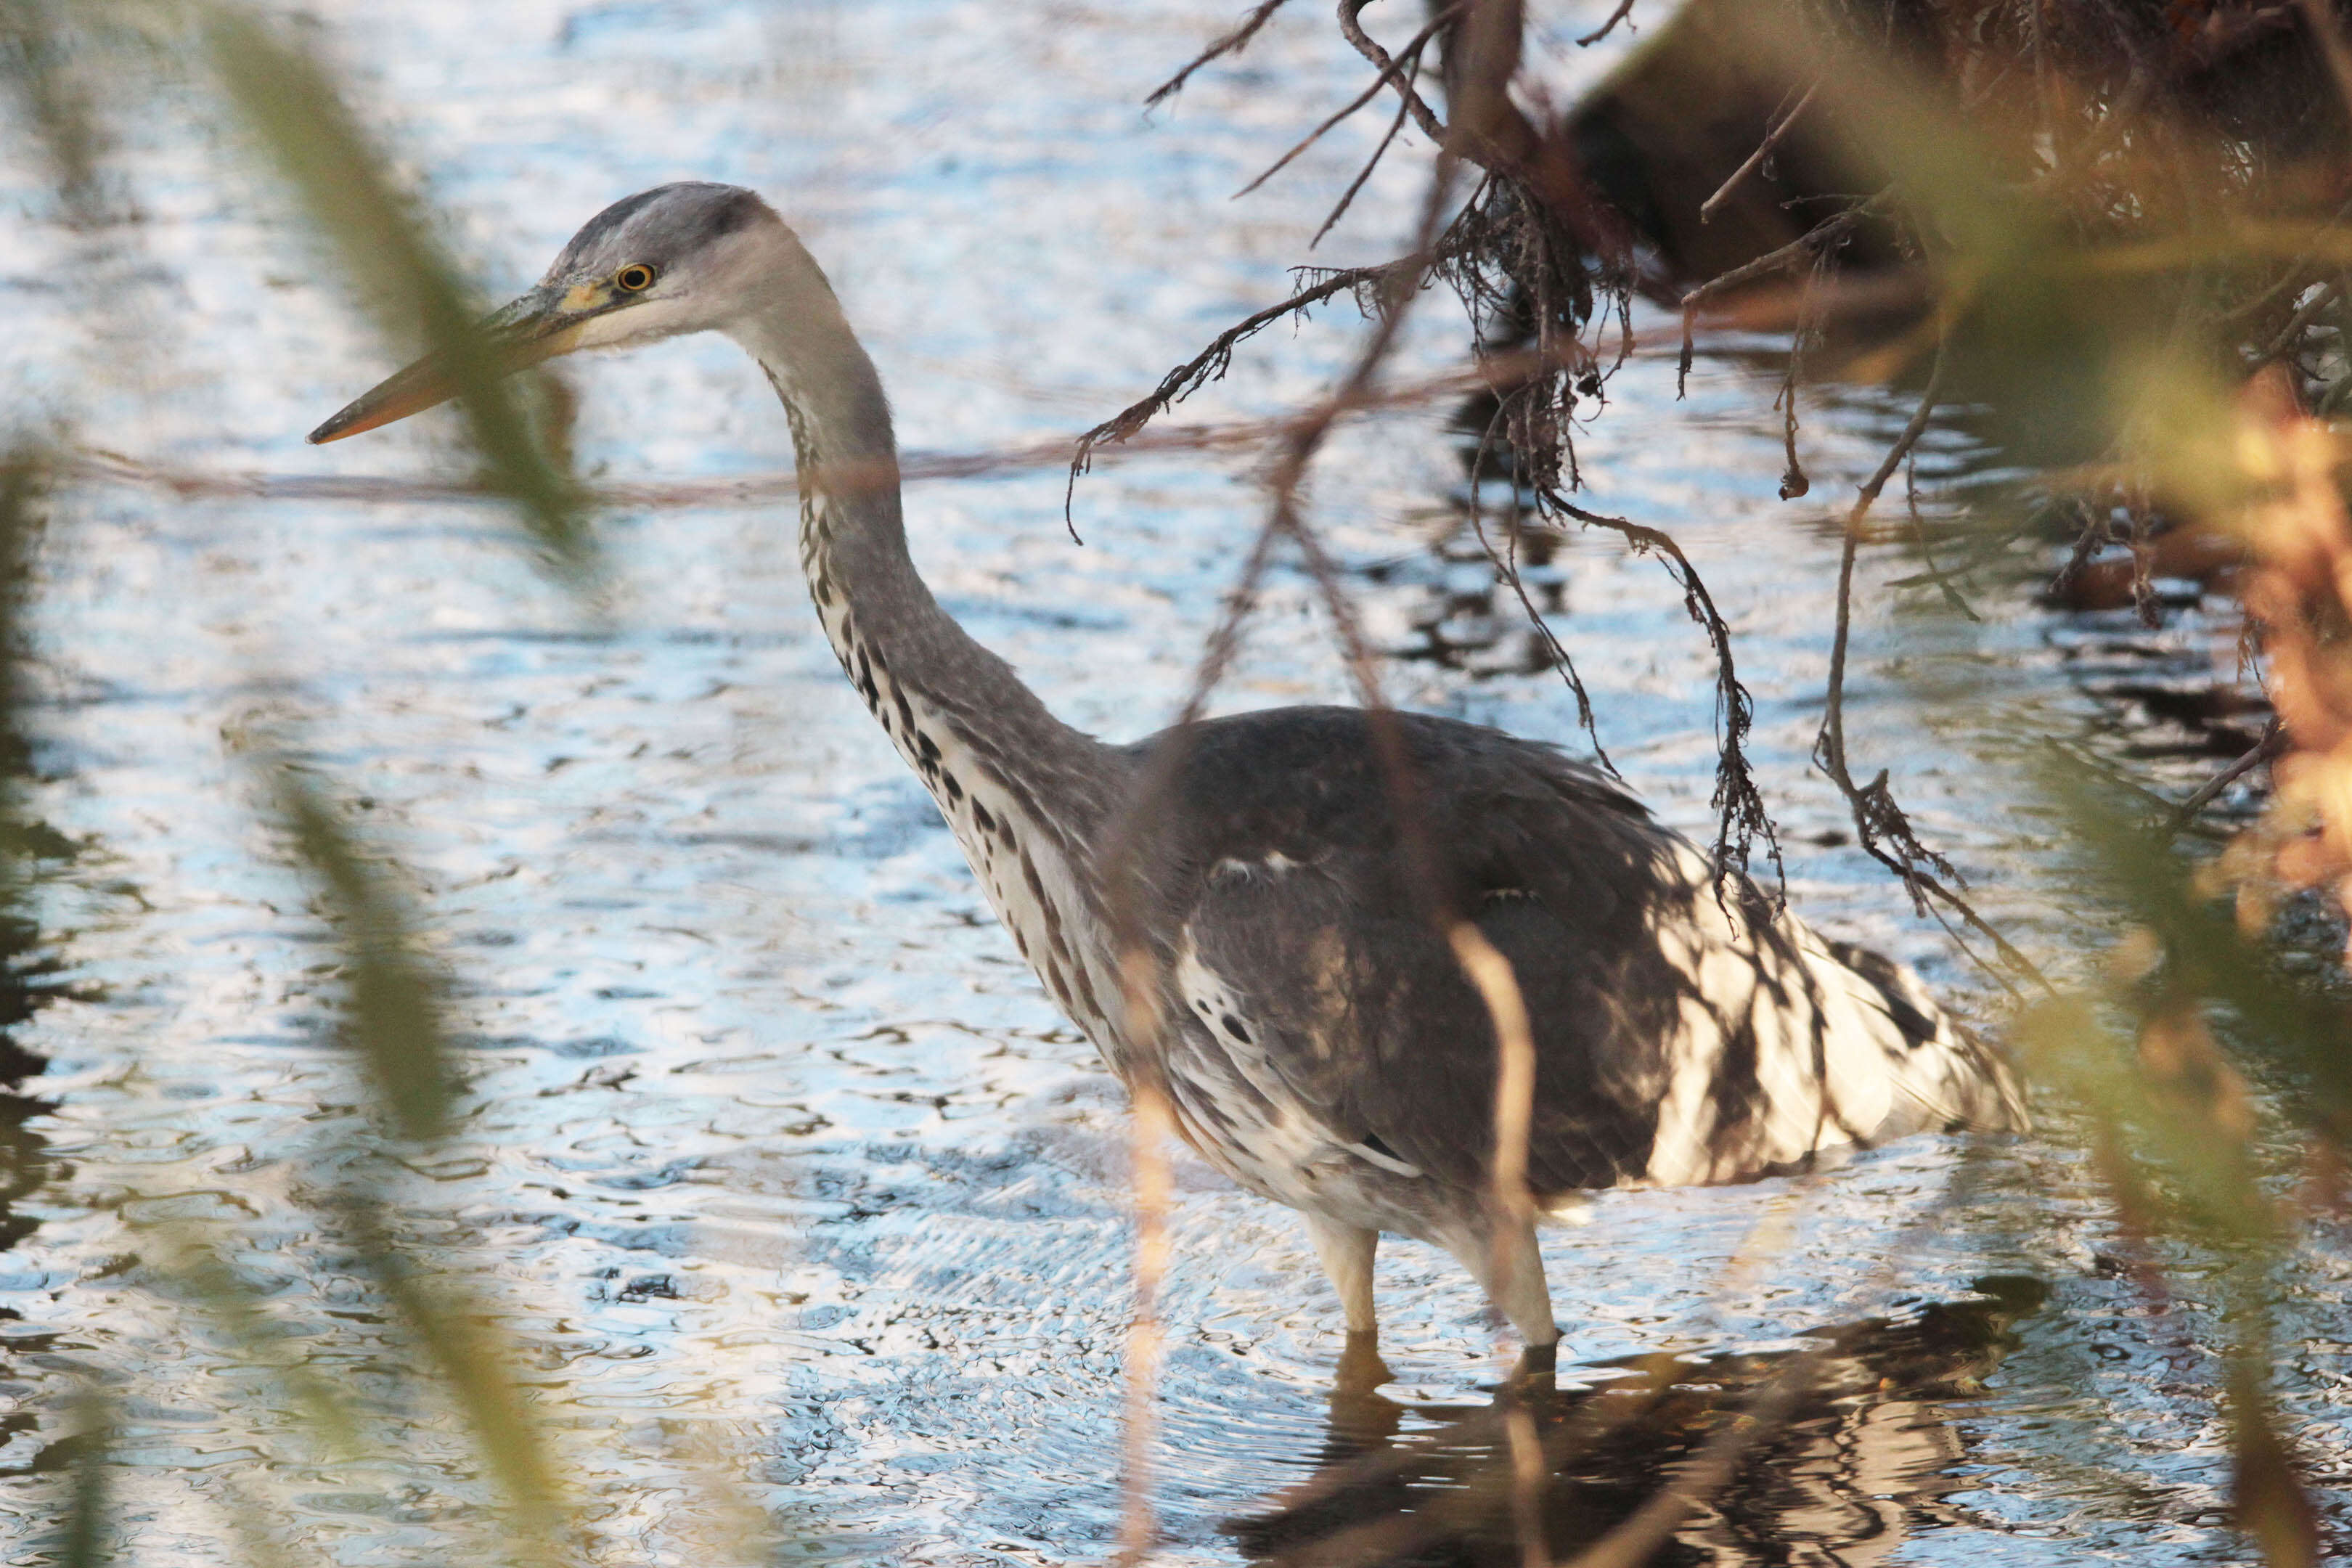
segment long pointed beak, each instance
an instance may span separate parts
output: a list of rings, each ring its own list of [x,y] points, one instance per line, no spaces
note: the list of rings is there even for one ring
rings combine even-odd
[[[495,378],[512,374],[569,351],[583,321],[596,312],[572,308],[563,291],[541,286],[484,319],[472,342],[439,348],[367,391],[310,433],[308,442],[321,444],[372,430],[433,407]]]

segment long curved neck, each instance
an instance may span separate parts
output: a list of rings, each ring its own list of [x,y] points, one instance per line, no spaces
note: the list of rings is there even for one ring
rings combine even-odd
[[[1114,767],[1110,750],[1056,720],[1004,661],[979,646],[937,602],[914,566],[907,547],[890,410],[878,376],[815,264],[797,244],[787,242],[755,291],[759,302],[727,329],[764,368],[792,422],[801,494],[800,548],[813,598],[842,668],[971,849],[970,800],[976,792],[1002,798],[1066,847],[1074,870],[1088,863],[1084,848],[1105,810]]]

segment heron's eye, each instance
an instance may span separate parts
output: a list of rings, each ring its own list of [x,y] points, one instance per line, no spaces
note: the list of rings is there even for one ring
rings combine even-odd
[[[642,291],[651,287],[656,277],[656,269],[650,265],[640,263],[625,266],[614,276],[614,285],[623,291],[634,293]]]

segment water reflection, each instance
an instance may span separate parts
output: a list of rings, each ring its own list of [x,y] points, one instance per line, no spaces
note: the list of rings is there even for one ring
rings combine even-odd
[[[51,1102],[22,1090],[47,1067],[47,1059],[20,1046],[16,1037],[35,1014],[58,993],[57,960],[46,952],[37,925],[9,909],[0,908],[0,1256],[11,1252],[37,1228],[37,1222],[16,1207],[49,1180],[53,1171],[47,1141],[31,1123],[54,1107]],[[39,1447],[37,1415],[20,1404],[28,1387],[17,1382],[16,1359],[45,1352],[54,1335],[22,1331],[23,1313],[0,1304],[0,1394],[19,1406],[0,1413],[0,1476],[53,1468],[43,1461],[52,1456]],[[23,862],[37,866],[37,855],[70,853],[70,846],[37,823],[13,835],[31,853]],[[22,747],[6,747],[17,760],[22,776]]]
[[[47,1177],[46,1142],[27,1125],[31,1119],[48,1107],[45,1101],[19,1091],[26,1080],[39,1074],[47,1059],[25,1050],[5,1033],[0,1033],[0,1251],[13,1247],[36,1227],[35,1220],[16,1213],[15,1205],[37,1188]],[[18,976],[11,972],[0,977],[0,1009],[28,1014],[36,1000]],[[14,1317],[14,1313],[0,1308],[0,1317]],[[9,1027],[22,1019],[8,1019]]]
[[[35,1220],[16,1212],[16,1205],[46,1181],[48,1170],[45,1141],[26,1124],[33,1117],[48,1109],[47,1103],[16,1090],[46,1065],[43,1058],[24,1050],[4,1034],[0,1034],[0,1253],[13,1248],[37,1227]],[[53,1335],[21,1332],[22,1312],[0,1305],[0,1394],[19,1407],[0,1412],[0,1476],[22,1474],[38,1467],[37,1416],[20,1404],[28,1387],[17,1379],[16,1358],[45,1350]],[[12,973],[0,982],[0,1005],[15,1005],[24,993]]]
[[[1225,1528],[1253,1561],[1304,1568],[1316,1564],[1513,1565],[1522,1560],[1513,1528],[1511,1448],[1503,1414],[1515,1398],[1531,1414],[1550,1474],[1540,1501],[1547,1547],[1556,1558],[1587,1548],[1629,1518],[1786,1377],[1807,1385],[1786,1422],[1748,1455],[1730,1482],[1692,1512],[1652,1562],[1731,1564],[1826,1560],[1854,1566],[1885,1561],[1923,1524],[1950,1521],[1945,1497],[1969,1484],[1956,1473],[1967,1443],[1942,1406],[1979,1394],[1983,1380],[2018,1343],[2011,1325],[2041,1309],[2048,1288],[2027,1277],[1979,1279],[1976,1298],[1818,1330],[1799,1348],[1692,1357],[1636,1357],[1603,1363],[1589,1387],[1530,1384],[1486,1405],[1404,1405],[1375,1391],[1385,1371],[1367,1357],[1344,1365],[1332,1396],[1327,1436],[1312,1478]]]

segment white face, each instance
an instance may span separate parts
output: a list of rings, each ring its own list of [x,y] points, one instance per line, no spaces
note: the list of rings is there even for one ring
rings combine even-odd
[[[562,351],[618,348],[721,326],[747,292],[754,270],[772,257],[786,232],[771,209],[750,191],[714,184],[669,185],[615,205],[584,226],[527,299],[563,340]]]

